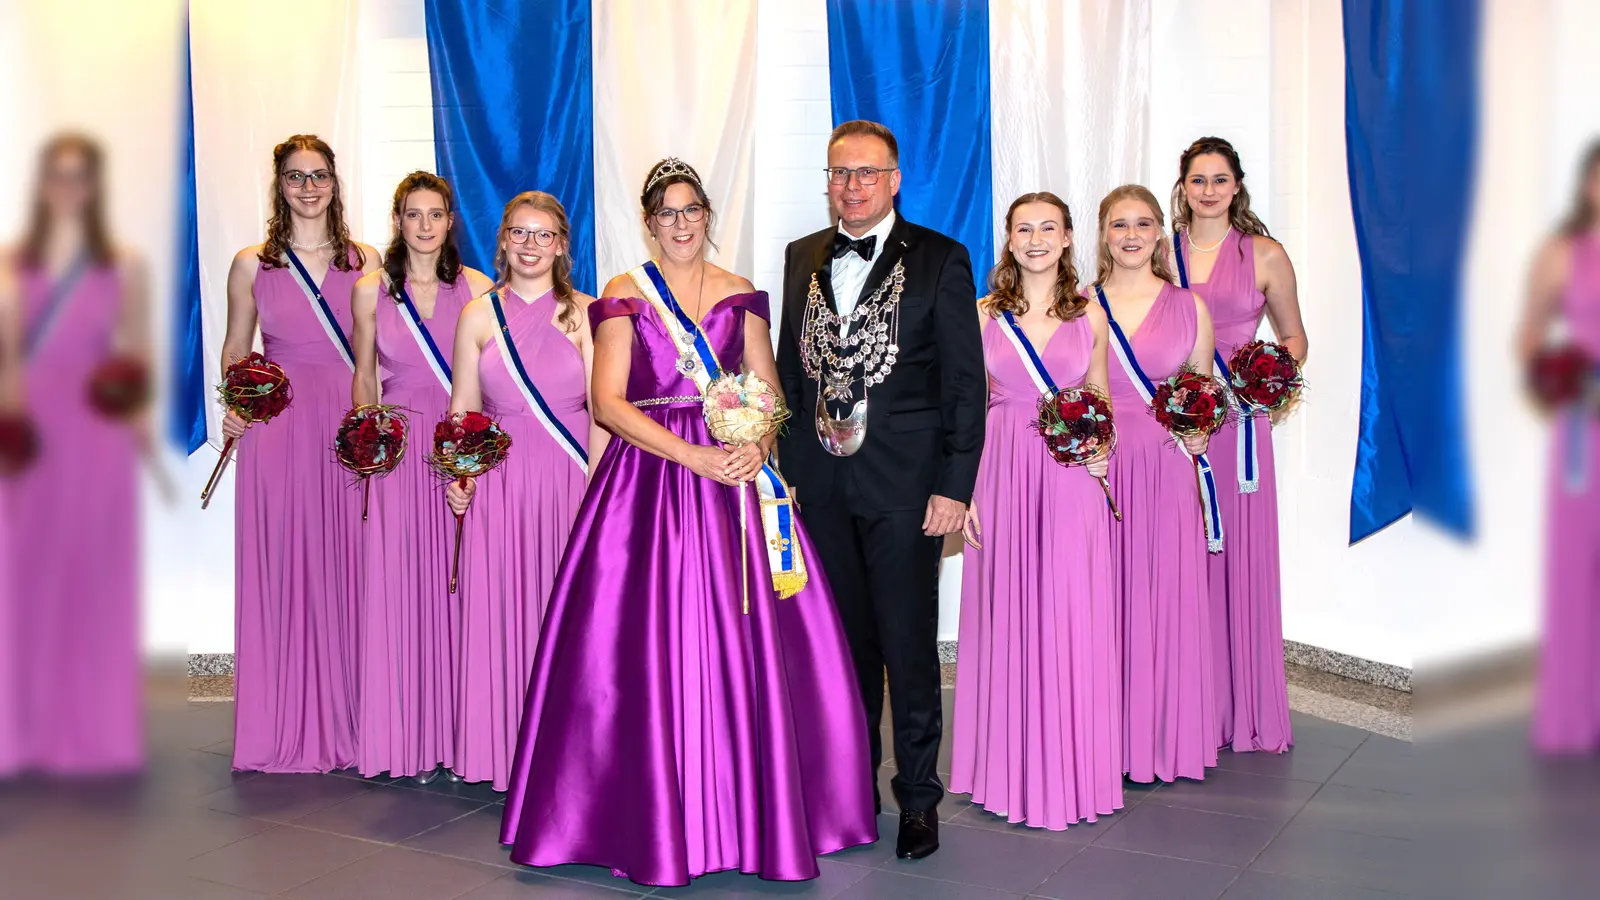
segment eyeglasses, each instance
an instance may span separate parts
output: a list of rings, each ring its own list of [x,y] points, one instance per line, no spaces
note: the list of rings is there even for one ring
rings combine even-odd
[[[697,204],[692,204],[680,210],[671,208],[663,208],[654,213],[653,217],[661,228],[672,228],[676,224],[680,214],[686,223],[699,223],[705,216],[707,207]]]
[[[325,169],[312,172],[305,172],[297,170],[286,170],[281,176],[285,183],[294,188],[301,188],[309,180],[314,187],[319,189],[327,187],[333,182],[333,173]]]
[[[828,176],[829,184],[836,186],[843,186],[847,185],[852,174],[856,176],[857,181],[863,186],[872,186],[876,184],[882,174],[895,171],[898,167],[881,168],[868,166],[851,169],[844,167],[830,167],[824,169]]]
[[[521,245],[527,243],[530,237],[538,247],[550,247],[554,242],[557,236],[555,232],[541,229],[536,230],[515,226],[507,229],[507,238],[511,243]]]

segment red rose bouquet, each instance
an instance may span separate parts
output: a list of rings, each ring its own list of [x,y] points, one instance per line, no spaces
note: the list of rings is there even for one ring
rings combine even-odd
[[[1039,401],[1039,417],[1034,426],[1044,439],[1047,451],[1062,466],[1079,466],[1107,458],[1114,449],[1117,437],[1110,398],[1089,384],[1044,394]],[[1106,479],[1100,476],[1099,481],[1115,518],[1120,522],[1122,517],[1114,502]]]
[[[440,421],[435,428],[433,449],[428,462],[436,472],[447,480],[455,480],[465,489],[467,478],[485,474],[503,462],[513,441],[495,421],[480,412],[455,413]],[[459,572],[459,561],[464,515],[458,515],[450,587],[451,594],[456,591]]]
[[[355,407],[346,414],[336,433],[335,452],[339,463],[355,474],[363,488],[363,521],[367,520],[370,478],[375,475],[383,475],[393,471],[404,456],[407,446],[408,420],[397,405],[368,404]]]
[[[1571,343],[1562,345],[1545,347],[1530,361],[1526,375],[1528,389],[1540,406],[1548,411],[1579,403],[1596,392],[1599,387],[1595,361],[1581,348]]]
[[[292,395],[289,380],[283,369],[260,354],[253,352],[228,366],[217,389],[224,406],[248,422],[266,422],[282,413],[292,401]],[[216,485],[229,460],[236,439],[230,438],[225,441],[220,458],[202,494],[202,508],[207,508]]]
[[[22,414],[0,414],[0,476],[16,475],[26,469],[38,455],[38,434],[32,419]]]
[[[1305,385],[1299,363],[1285,347],[1277,343],[1255,340],[1240,347],[1233,355],[1228,364],[1232,377],[1231,386],[1234,396],[1238,399],[1241,413],[1247,416],[1275,412],[1293,405],[1299,398]]]
[[[123,419],[143,411],[148,405],[151,397],[148,370],[143,361],[132,357],[114,356],[105,360],[92,371],[87,386],[88,401],[93,409],[106,418]]]
[[[1229,411],[1226,388],[1218,378],[1200,373],[1186,364],[1173,376],[1156,384],[1151,406],[1152,411],[1160,424],[1174,436],[1213,435],[1227,422]]]

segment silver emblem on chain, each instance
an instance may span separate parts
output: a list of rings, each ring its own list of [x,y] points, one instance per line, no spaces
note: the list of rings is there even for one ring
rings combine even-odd
[[[865,439],[869,388],[884,381],[897,362],[900,325],[900,302],[905,279],[903,261],[896,261],[894,268],[874,292],[847,315],[840,316],[827,304],[815,272],[810,283],[800,344],[802,364],[807,377],[818,382],[819,392],[814,425],[821,445],[835,456],[849,456],[857,452]],[[853,399],[853,383],[859,374],[863,395],[844,419],[835,418],[827,409],[827,402],[848,402]]]

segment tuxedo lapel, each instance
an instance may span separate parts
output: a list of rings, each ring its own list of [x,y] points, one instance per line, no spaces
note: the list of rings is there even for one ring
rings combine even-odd
[[[875,255],[873,265],[862,287],[856,302],[858,306],[870,297],[892,270],[895,263],[903,256],[910,246],[910,227],[905,218],[897,213],[895,222],[882,246]]]

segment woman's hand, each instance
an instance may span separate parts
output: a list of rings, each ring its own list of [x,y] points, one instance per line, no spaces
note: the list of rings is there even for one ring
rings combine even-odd
[[[703,445],[691,445],[689,449],[683,453],[681,463],[699,475],[726,485],[735,486],[738,482],[727,475],[729,459],[732,455],[719,447]]]
[[[1103,456],[1084,465],[1088,474],[1097,479],[1102,479],[1107,476],[1109,468],[1109,456]]]
[[[737,483],[753,481],[768,455],[761,443],[733,446],[723,444],[723,449],[728,451],[724,472],[731,480]]]
[[[967,505],[962,531],[963,538],[966,544],[976,549],[982,549],[981,542],[981,526],[976,513],[974,504]]]
[[[1183,445],[1190,455],[1197,456],[1204,454],[1208,448],[1209,442],[1209,435],[1203,434],[1195,434],[1193,435],[1186,435],[1181,438]]]
[[[223,417],[221,430],[225,438],[234,439],[241,437],[252,423],[240,416],[230,408]]]
[[[446,501],[453,514],[459,517],[465,514],[469,507],[476,490],[475,477],[467,477],[463,479],[456,479],[451,481],[446,488]],[[465,487],[461,486],[464,479]]]

